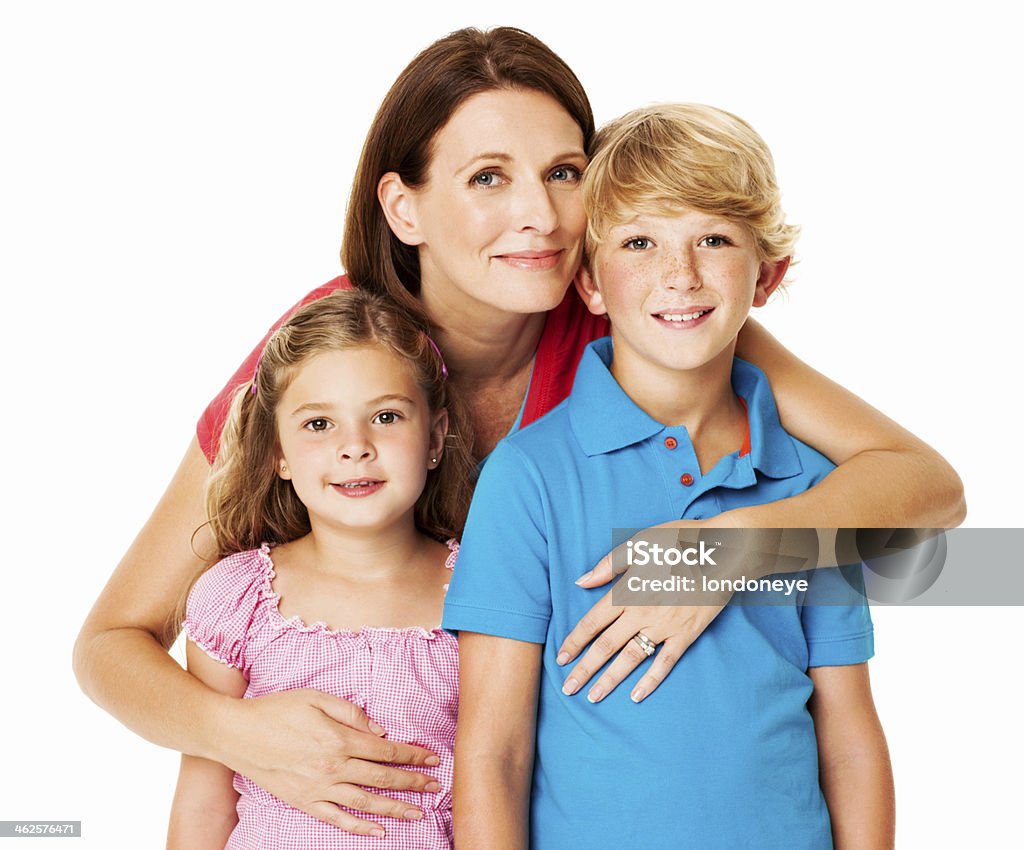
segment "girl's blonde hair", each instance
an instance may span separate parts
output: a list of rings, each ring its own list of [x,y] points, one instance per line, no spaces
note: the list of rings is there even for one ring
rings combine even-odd
[[[759,134],[743,120],[723,110],[699,104],[660,104],[634,110],[602,127],[597,133],[592,160],[587,168],[583,186],[584,205],[588,215],[588,254],[611,229],[638,214],[669,215],[683,206],[745,224],[754,235],[762,261],[776,261],[792,255],[800,228],[786,223],[771,152]]]
[[[432,414],[447,408],[448,428],[441,464],[429,472],[426,485],[415,506],[415,523],[421,531],[440,540],[460,536],[469,506],[474,468],[469,451],[470,440],[462,412],[449,391],[444,362],[428,336],[426,322],[383,297],[357,288],[335,292],[297,310],[268,340],[251,382],[239,388],[231,406],[207,490],[208,520],[219,558],[259,546],[263,542],[284,544],[310,532],[309,515],[290,483],[277,475],[278,437],[276,411],[282,396],[302,365],[317,354],[377,344],[406,361],[425,396]]]

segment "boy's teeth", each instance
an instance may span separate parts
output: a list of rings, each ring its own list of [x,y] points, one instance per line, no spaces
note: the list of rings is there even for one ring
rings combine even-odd
[[[707,310],[699,311],[698,312],[681,314],[661,314],[661,317],[665,320],[676,322],[691,321],[696,319],[708,312]]]

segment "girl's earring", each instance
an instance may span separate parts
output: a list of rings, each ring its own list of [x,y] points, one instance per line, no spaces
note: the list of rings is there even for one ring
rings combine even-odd
[[[281,475],[282,474],[287,474],[287,465],[283,462],[280,466]]]

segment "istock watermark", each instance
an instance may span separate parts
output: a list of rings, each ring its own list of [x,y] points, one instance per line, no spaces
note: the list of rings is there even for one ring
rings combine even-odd
[[[1024,529],[715,529],[690,528],[620,529],[612,530],[613,563],[620,576],[612,592],[614,605],[767,605],[782,604],[851,605],[865,598],[877,605],[1024,605]],[[815,579],[817,570],[832,570],[830,580]]]
[[[715,548],[707,549],[704,540],[698,541],[698,547],[681,548],[677,546],[666,548],[657,543],[642,539],[635,542],[631,540],[627,542],[627,565],[645,566],[651,564],[658,566],[676,566],[681,563],[691,566],[717,566],[712,558]]]

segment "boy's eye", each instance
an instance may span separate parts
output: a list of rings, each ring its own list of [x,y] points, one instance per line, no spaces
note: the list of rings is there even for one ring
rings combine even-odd
[[[314,418],[305,423],[304,427],[310,431],[319,432],[327,430],[330,426],[330,422],[324,418]]]
[[[705,247],[714,248],[724,247],[731,244],[727,237],[713,234],[703,237],[698,244]]]
[[[627,240],[623,243],[623,247],[629,250],[636,251],[644,251],[653,246],[653,241],[646,237],[634,237]]]
[[[374,417],[373,422],[377,424],[386,425],[392,425],[399,421],[402,415],[395,411],[388,410],[380,412]]]
[[[549,177],[552,181],[557,182],[578,183],[582,178],[582,173],[580,169],[575,166],[569,165],[564,165],[556,168],[552,171]]]
[[[483,187],[489,187],[498,185],[505,181],[498,172],[491,170],[487,170],[475,173],[469,182],[473,185]]]

